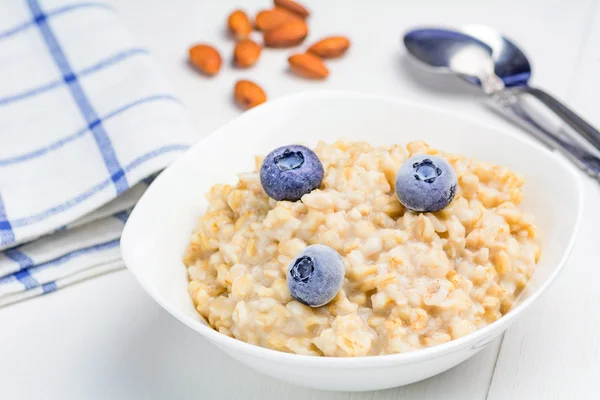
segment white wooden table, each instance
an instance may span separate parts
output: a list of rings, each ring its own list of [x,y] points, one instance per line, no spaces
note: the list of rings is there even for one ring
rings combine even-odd
[[[600,367],[600,187],[586,179],[586,208],[583,226],[569,264],[549,292],[500,339],[472,359],[437,377],[406,387],[377,392],[348,394],[323,392],[296,387],[266,377],[235,362],[166,313],[146,295],[126,270],[85,282],[41,298],[0,309],[0,398],[9,399],[346,399],[599,399]],[[481,95],[461,82],[414,71],[405,61],[400,43],[401,32],[419,24],[458,25],[469,23],[485,23],[506,33],[524,47],[534,63],[534,82],[563,99],[599,127],[598,94],[600,87],[600,11],[597,0],[497,0],[351,1],[345,0],[305,1],[312,9],[310,41],[326,34],[339,33],[350,35],[354,46],[344,59],[330,63],[331,77],[325,82],[301,81],[285,71],[288,51],[265,51],[256,68],[245,71],[231,69],[228,58],[233,46],[224,33],[225,15],[241,3],[252,13],[270,4],[269,0],[221,1],[177,0],[112,0],[125,22],[142,43],[149,47],[186,106],[199,131],[199,138],[241,113],[230,99],[233,85],[238,78],[247,77],[261,83],[271,98],[311,88],[337,88],[389,95],[434,105],[479,120],[515,129],[477,104]],[[214,42],[226,57],[222,72],[213,79],[202,78],[185,64],[187,48],[195,41]]]

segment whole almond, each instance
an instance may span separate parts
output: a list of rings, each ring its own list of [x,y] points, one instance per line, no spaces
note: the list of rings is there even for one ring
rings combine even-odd
[[[273,7],[275,8],[260,11],[255,18],[255,25],[257,29],[264,32],[274,28],[275,27],[291,20],[300,18],[296,15],[282,8],[278,7]]]
[[[197,44],[189,49],[189,59],[192,65],[204,73],[211,76],[216,74],[220,69],[222,62],[219,52],[212,46],[204,44]]]
[[[231,33],[238,39],[242,39],[248,37],[252,30],[252,25],[246,13],[242,10],[234,10],[229,16],[227,21],[228,27]]]
[[[260,45],[250,39],[242,39],[236,43],[234,51],[234,59],[237,66],[245,68],[254,65],[258,60],[260,56],[262,49]]]
[[[303,18],[309,17],[310,13],[307,8],[297,2],[293,0],[274,0],[275,5],[286,9],[298,15]]]
[[[297,54],[290,56],[288,60],[291,70],[304,77],[314,79],[325,79],[329,74],[328,69],[320,58],[310,53],[305,53],[301,54]]]
[[[308,28],[305,21],[298,19],[288,21],[269,30],[263,33],[264,44],[269,47],[291,47],[300,44],[306,37],[308,33]]]
[[[246,80],[240,80],[235,84],[234,93],[235,98],[237,102],[242,108],[247,109],[254,107],[265,102],[267,99],[266,95],[262,88],[253,82]]]
[[[322,58],[335,58],[339,57],[344,54],[350,45],[350,41],[346,37],[340,36],[331,36],[322,39],[310,46],[307,51],[316,55]]]

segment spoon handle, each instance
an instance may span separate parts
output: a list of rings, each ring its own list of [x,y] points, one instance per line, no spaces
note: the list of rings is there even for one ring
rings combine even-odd
[[[560,118],[564,122],[568,125],[578,134],[597,149],[600,149],[600,132],[588,123],[562,103],[551,95],[541,89],[528,86],[521,86],[514,89],[515,93],[525,93],[534,97],[546,106]]]
[[[510,90],[504,90],[490,95],[485,102],[485,105],[522,127],[526,129],[537,139],[552,150],[556,150],[560,152],[580,169],[599,183],[600,183],[600,158],[583,147],[579,145],[566,140],[563,136],[553,132],[537,121]]]

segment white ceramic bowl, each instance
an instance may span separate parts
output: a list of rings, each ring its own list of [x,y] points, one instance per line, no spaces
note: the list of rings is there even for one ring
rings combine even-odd
[[[582,211],[583,194],[581,180],[569,163],[525,137],[459,118],[443,112],[393,99],[342,92],[321,91],[303,93],[273,101],[245,113],[200,142],[161,174],[146,192],[131,215],[123,233],[121,242],[123,257],[128,267],[151,297],[178,319],[234,358],[263,373],[289,382],[321,389],[353,391],[372,390],[404,385],[427,378],[446,370],[474,355],[500,334],[548,288],[563,267],[574,242]],[[536,216],[542,253],[536,272],[515,307],[506,315],[486,328],[445,344],[409,353],[359,358],[337,358],[304,356],[274,351],[238,341],[212,330],[196,312],[187,291],[187,279],[182,257],[191,234],[205,208],[204,194],[216,183],[235,183],[237,172],[253,170],[255,154],[265,154],[277,146],[299,142],[315,145],[318,140],[331,142],[341,137],[354,140],[367,140],[373,144],[405,143],[422,138],[435,147],[507,166],[526,177],[523,207]]]

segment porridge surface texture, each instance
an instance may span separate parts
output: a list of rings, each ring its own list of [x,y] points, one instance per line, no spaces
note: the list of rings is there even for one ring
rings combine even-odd
[[[421,141],[410,142],[406,147],[398,145],[374,147],[365,142],[338,141],[332,144],[319,143],[314,150],[323,164],[325,174],[320,188],[293,202],[271,200],[262,189],[258,173],[263,158],[256,157],[256,171],[238,174],[239,180],[235,186],[217,184],[207,193],[208,207],[190,241],[184,261],[188,269],[189,292],[199,313],[219,332],[249,343],[281,351],[318,356],[359,356],[401,353],[445,343],[488,325],[506,313],[533,273],[540,255],[532,217],[519,209],[524,179],[506,168],[436,150]],[[394,191],[395,174],[406,159],[417,154],[439,155],[450,163],[459,177],[455,199],[443,210],[433,213],[414,213],[403,208]],[[291,260],[310,244],[323,244],[336,250],[344,258],[345,278],[341,290],[331,302],[317,309],[306,306],[290,297],[285,272]]]

